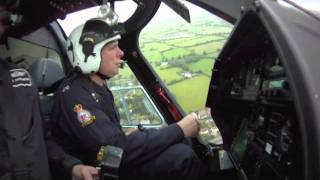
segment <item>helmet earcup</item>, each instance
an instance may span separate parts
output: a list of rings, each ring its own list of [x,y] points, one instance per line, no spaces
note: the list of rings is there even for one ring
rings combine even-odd
[[[85,62],[87,62],[87,60],[90,55],[95,56],[95,53],[93,53],[94,49],[94,45],[95,46],[91,41],[84,41],[82,45],[82,52],[84,53],[85,57],[84,63]]]

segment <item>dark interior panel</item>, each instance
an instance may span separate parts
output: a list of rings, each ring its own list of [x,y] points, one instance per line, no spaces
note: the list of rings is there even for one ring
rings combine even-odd
[[[268,179],[278,180],[293,179],[303,179],[303,150],[301,140],[301,134],[297,117],[293,95],[291,91],[289,79],[286,74],[286,69],[268,32],[257,14],[253,11],[249,11],[243,17],[237,25],[232,35],[216,61],[208,93],[207,106],[211,107],[214,120],[219,128],[223,138],[224,146],[237,172],[239,179],[257,179],[261,180]]]

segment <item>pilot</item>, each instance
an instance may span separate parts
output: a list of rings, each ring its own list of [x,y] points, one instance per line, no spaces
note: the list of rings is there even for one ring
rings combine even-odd
[[[94,161],[101,146],[109,145],[119,147],[124,150],[120,166],[120,178],[131,179],[197,179],[205,172],[203,166],[202,161],[199,159],[186,139],[193,137],[198,133],[199,127],[196,114],[192,112],[178,122],[158,130],[151,129],[147,130],[138,130],[127,135],[122,131],[119,114],[114,102],[113,94],[107,86],[106,82],[118,73],[121,62],[120,58],[123,56],[123,52],[118,45],[118,41],[124,31],[119,24],[108,23],[104,18],[95,18],[87,21],[73,30],[67,42],[68,56],[74,72],[61,84],[56,95],[56,100],[53,118],[57,120],[54,134],[67,152],[90,164]]]
[[[25,70],[15,66],[13,63],[0,59],[0,92],[1,96],[0,101],[0,180],[50,180],[50,176],[48,160],[64,171],[69,179],[78,180],[83,179],[88,180],[92,180],[97,171],[94,167],[82,165],[81,161],[69,155],[65,154],[59,146],[47,136],[48,132],[44,133],[42,123],[42,119],[40,114],[37,89],[33,85],[29,73]],[[5,34],[10,26],[10,11],[18,2],[11,0],[0,1],[0,34],[1,40],[5,40]]]

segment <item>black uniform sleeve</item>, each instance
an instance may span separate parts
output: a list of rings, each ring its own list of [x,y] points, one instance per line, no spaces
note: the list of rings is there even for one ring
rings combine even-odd
[[[142,163],[156,156],[164,150],[173,144],[181,142],[184,138],[184,135],[180,127],[176,124],[172,124],[167,127],[162,128],[158,130],[152,129],[147,130],[143,131],[136,131],[127,136],[126,146],[124,152],[123,162],[125,163],[127,167],[134,166],[138,164]]]
[[[75,165],[83,163],[78,159],[65,153],[61,147],[55,143],[52,138],[48,138],[47,140],[46,138],[46,143],[48,151],[48,158],[50,165],[51,172],[54,179],[63,176],[67,176],[66,180],[67,179],[71,179],[72,177],[72,169]]]
[[[134,165],[145,161],[157,155],[174,143],[180,142],[185,138],[181,129],[177,124],[170,125],[167,127],[157,130],[137,131],[127,136],[121,130],[120,122],[115,122],[110,119],[109,116],[104,113],[100,106],[86,89],[80,86],[70,86],[66,85],[60,92],[59,99],[62,112],[63,120],[59,122],[61,128],[65,128],[64,130],[71,138],[73,142],[80,144],[82,148],[89,150],[92,153],[96,154],[102,145],[111,145],[123,148],[124,149],[124,153],[122,162],[127,166]],[[81,115],[86,116],[87,125],[82,120]],[[75,110],[75,107],[81,107],[81,110]],[[89,120],[94,120],[90,122]]]

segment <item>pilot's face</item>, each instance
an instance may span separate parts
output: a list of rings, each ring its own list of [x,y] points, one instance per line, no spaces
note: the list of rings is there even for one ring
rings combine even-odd
[[[99,70],[100,73],[109,77],[112,77],[118,74],[120,65],[121,65],[121,61],[120,59],[123,55],[123,51],[119,48],[118,43],[118,41],[114,41],[110,43],[109,43],[102,48],[101,53],[101,62]]]

